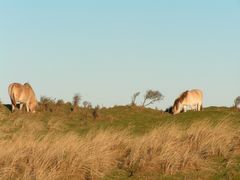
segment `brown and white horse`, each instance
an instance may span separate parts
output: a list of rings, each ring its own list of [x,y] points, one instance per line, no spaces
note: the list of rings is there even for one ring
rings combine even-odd
[[[203,99],[203,93],[202,91],[197,89],[193,89],[193,90],[186,91],[184,92],[176,99],[172,108],[172,112],[173,114],[177,114],[183,111],[186,112],[189,107],[194,110],[201,111],[202,107]]]
[[[24,103],[25,105],[26,103],[27,112],[29,112],[29,111],[34,113],[37,105],[37,100],[34,92],[30,84],[28,83],[26,83],[23,85],[19,83],[13,83],[9,85],[8,90],[9,95],[12,103],[12,110],[13,112],[16,107],[16,104],[19,103],[20,103],[20,111],[22,108]]]

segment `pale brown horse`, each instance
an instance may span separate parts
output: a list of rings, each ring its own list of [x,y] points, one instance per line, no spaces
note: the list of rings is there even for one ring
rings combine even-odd
[[[199,111],[201,111],[202,107],[203,99],[203,93],[202,91],[197,89],[193,89],[193,90],[183,92],[180,96],[176,99],[172,108],[172,112],[173,114],[177,114],[181,112],[182,111],[186,112],[188,107],[190,107],[192,109]]]
[[[9,95],[11,100],[12,106],[12,111],[14,111],[16,107],[17,103],[20,103],[20,111],[25,103],[27,111],[28,113],[29,111],[34,113],[36,109],[37,104],[37,100],[34,92],[30,84],[28,83],[23,84],[23,85],[19,83],[13,83],[9,85],[8,90]]]

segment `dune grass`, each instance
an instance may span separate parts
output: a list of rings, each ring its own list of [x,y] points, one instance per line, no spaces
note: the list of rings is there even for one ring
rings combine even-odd
[[[81,109],[77,112],[68,111],[38,112],[35,114],[30,114],[19,112],[11,113],[4,106],[0,106],[0,178],[3,179],[194,179],[213,179],[240,178],[240,112],[234,109],[228,108],[219,108],[213,107],[205,109],[203,112],[190,112],[174,116],[157,110],[126,106],[120,106],[108,109],[104,108],[99,110],[99,119],[94,119],[91,114],[92,109]]]

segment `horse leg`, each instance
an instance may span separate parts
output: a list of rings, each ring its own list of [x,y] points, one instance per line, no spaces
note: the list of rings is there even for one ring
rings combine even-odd
[[[195,105],[191,105],[190,107],[192,111],[195,111]]]
[[[203,110],[203,106],[201,102],[200,105],[199,110],[202,111]]]
[[[183,111],[186,112],[187,112],[187,110],[186,106],[183,106]]]
[[[14,101],[11,97],[12,109],[12,111],[13,113],[16,107],[16,104],[15,99]]]
[[[14,104],[12,104],[12,112],[14,112],[15,108]]]
[[[195,111],[195,106],[194,105],[190,105],[190,109],[191,111]]]
[[[194,104],[194,109],[192,110],[197,111],[198,109],[198,104]]]
[[[20,103],[20,111],[21,111],[23,107],[23,103]]]
[[[200,103],[198,103],[197,106],[197,111],[201,111],[202,104]]]
[[[31,111],[30,110],[28,102],[26,105],[27,112]]]

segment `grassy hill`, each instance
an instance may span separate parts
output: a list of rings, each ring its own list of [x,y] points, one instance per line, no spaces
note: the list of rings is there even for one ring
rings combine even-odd
[[[55,104],[48,107],[41,107],[36,114],[28,114],[24,112],[17,112],[11,113],[5,105],[0,105],[0,178],[5,179],[13,179],[17,176],[21,179],[132,179],[198,179],[240,178],[240,112],[234,108],[216,107],[209,107],[200,112],[188,112],[173,116],[173,115],[156,110],[139,107],[125,106],[118,106],[111,108],[103,108],[96,110],[85,108],[80,108],[73,112],[70,104]]]

